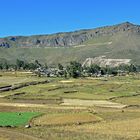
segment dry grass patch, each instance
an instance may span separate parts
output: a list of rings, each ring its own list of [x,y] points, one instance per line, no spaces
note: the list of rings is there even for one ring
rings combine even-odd
[[[73,106],[96,106],[103,107],[118,108],[123,108],[127,106],[119,103],[114,103],[109,101],[101,100],[87,100],[73,99],[64,99],[62,104],[60,105],[66,105],[70,106],[68,105]]]
[[[93,122],[97,122],[101,120],[101,118],[92,114],[84,112],[83,113],[79,113],[65,114],[57,114],[47,115],[47,114],[40,117],[34,119],[33,122],[34,125],[50,125],[48,126],[55,125],[64,125],[75,124],[80,125],[78,124]]]
[[[91,133],[95,132],[94,133],[102,135],[114,136],[116,135],[120,137],[125,137],[127,139],[135,140],[139,138],[140,138],[140,118],[136,118],[138,119],[127,120],[119,121],[102,122],[97,123],[93,125],[94,124],[85,124],[78,126],[75,127],[71,126],[66,126],[62,129],[64,129],[64,131],[84,132]]]
[[[115,102],[117,102],[129,105],[136,105],[140,106],[140,95],[136,96],[125,97],[116,99],[115,98]]]

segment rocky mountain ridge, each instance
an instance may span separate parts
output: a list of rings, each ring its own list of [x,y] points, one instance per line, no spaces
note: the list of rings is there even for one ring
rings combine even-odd
[[[73,32],[62,33],[58,33],[50,35],[42,35],[24,36],[13,36],[2,38],[0,38],[0,47],[8,48],[13,47],[20,47],[24,48],[29,47],[72,47],[70,46],[80,45],[86,41],[93,39],[97,37],[108,36],[112,36],[115,34],[120,33],[131,34],[135,34],[140,35],[140,25],[135,25],[131,23],[127,22],[124,23],[112,26],[108,26],[94,29],[82,30],[77,31]]]

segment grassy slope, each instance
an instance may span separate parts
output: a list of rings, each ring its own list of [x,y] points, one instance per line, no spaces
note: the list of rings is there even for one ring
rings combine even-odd
[[[81,46],[66,48],[60,47],[62,48],[16,48],[4,49],[0,48],[0,58],[5,58],[14,63],[17,58],[22,59],[29,61],[39,60],[39,61],[48,63],[49,64],[56,64],[59,62],[65,64],[69,62],[69,61],[76,60],[82,62],[87,58],[90,57],[94,57],[98,56],[105,55],[110,58],[128,58],[133,59],[133,61],[139,64],[140,64],[140,47],[139,36],[130,34],[131,35],[123,34],[117,34],[113,36],[100,37],[87,41],[82,44],[85,46]],[[109,46],[108,42],[113,42]]]

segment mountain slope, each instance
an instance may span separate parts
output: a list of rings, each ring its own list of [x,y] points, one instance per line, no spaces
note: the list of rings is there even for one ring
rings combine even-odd
[[[139,25],[135,25],[128,22],[112,26],[105,27],[89,30],[84,30],[66,33],[61,33],[50,35],[46,35],[34,36],[24,37],[20,36],[12,37],[1,38],[0,41],[0,59],[4,58],[11,62],[15,62],[17,58],[29,61],[33,61],[37,59],[42,62],[45,62],[49,64],[56,64],[59,62],[65,64],[69,62],[69,61],[76,60],[82,62],[87,58],[90,57],[92,58],[104,55],[108,57],[108,58],[125,59],[132,59],[132,62],[139,64],[140,64],[140,27]]]

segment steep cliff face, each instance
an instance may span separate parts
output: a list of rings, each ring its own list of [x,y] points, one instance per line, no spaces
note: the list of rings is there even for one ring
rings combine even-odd
[[[128,22],[124,22],[126,23],[118,24],[119,25],[110,26],[99,28],[88,30],[82,30],[73,32],[65,33],[60,33],[49,35],[38,35],[25,37],[23,36],[16,36],[8,37],[0,39],[0,47],[6,47],[4,48],[15,47],[69,47],[82,44],[83,42],[96,38],[96,37],[107,36],[109,35],[112,36],[115,34],[120,33],[133,34],[139,34],[140,36],[140,27],[139,25],[135,25]]]

